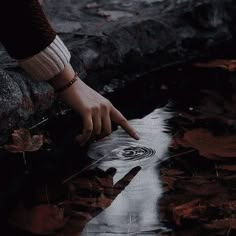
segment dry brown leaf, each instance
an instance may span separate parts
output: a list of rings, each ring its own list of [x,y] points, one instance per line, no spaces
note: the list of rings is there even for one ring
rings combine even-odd
[[[170,191],[171,190],[175,189],[174,188],[174,183],[176,182],[176,178],[169,176],[162,176],[161,178],[163,186],[163,189],[162,189],[165,193]]]
[[[216,160],[228,158],[236,158],[236,135],[215,136],[211,133],[208,130],[199,128],[200,129],[196,129],[185,132],[184,136],[182,137],[175,137],[174,140],[177,144],[182,146],[185,147],[190,147],[195,149],[199,151],[200,155],[201,155],[210,159]]]
[[[161,173],[162,175],[173,176],[177,176],[185,174],[183,173],[185,172],[177,169],[172,169],[164,168],[162,170],[161,168]]]
[[[211,224],[207,224],[204,226],[208,229],[216,230],[225,229],[232,229],[236,230],[236,218],[224,218],[226,219],[215,220],[210,223]]]
[[[30,152],[38,151],[41,147],[43,144],[43,135],[34,135],[32,136],[29,131],[29,130],[22,128],[15,130],[14,131],[12,135],[12,143],[10,144],[4,145],[4,148],[8,151],[13,153]]]
[[[236,165],[231,164],[233,165],[219,165],[218,164],[217,169],[222,170],[233,172],[236,172]]]
[[[176,189],[195,196],[213,196],[217,194],[223,194],[226,190],[222,184],[216,181],[210,181],[209,179],[205,179],[205,177],[197,177],[187,180],[180,180],[176,181],[175,187]]]
[[[208,68],[221,68],[231,72],[236,71],[236,60],[219,59],[215,60],[203,63],[196,63],[193,65],[197,67]]]
[[[22,206],[18,207],[13,213],[10,218],[10,223],[18,227],[36,234],[44,234],[52,232],[61,228],[65,225],[68,219],[64,217],[64,210],[56,206],[47,204],[48,205],[40,205],[28,210]]]
[[[195,199],[190,202],[177,206],[172,209],[173,221],[174,219],[175,224],[180,226],[182,223],[180,222],[184,219],[192,220],[194,219],[198,219],[200,214],[201,216],[205,210],[206,212],[206,206],[201,206],[200,203],[200,199]]]

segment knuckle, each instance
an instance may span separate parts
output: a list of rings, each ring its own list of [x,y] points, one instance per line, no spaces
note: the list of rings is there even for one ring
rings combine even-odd
[[[84,114],[88,115],[91,114],[91,109],[92,108],[88,107],[84,109]]]
[[[97,111],[98,113],[100,109],[99,106],[93,106],[92,109],[92,111],[97,113]]]
[[[119,122],[120,124],[124,124],[128,121],[124,118],[120,118]]]
[[[109,111],[109,105],[107,103],[103,103],[101,106],[102,110],[106,112],[107,111]]]

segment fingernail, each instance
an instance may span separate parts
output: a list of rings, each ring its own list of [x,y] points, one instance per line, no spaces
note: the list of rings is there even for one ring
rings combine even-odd
[[[133,135],[136,140],[139,140],[140,138],[137,133],[133,133],[135,134]]]

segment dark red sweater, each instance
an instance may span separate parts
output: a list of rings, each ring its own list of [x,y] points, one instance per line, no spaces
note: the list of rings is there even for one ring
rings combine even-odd
[[[53,30],[44,14],[41,6],[37,0],[0,0],[0,40],[8,52],[13,58],[18,59],[24,59],[32,56],[38,53],[44,49],[53,42],[56,36],[55,30]]]

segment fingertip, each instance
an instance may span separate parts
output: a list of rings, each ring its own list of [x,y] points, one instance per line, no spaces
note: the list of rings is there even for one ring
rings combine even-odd
[[[140,139],[139,135],[135,132],[133,135],[134,139],[139,140],[140,140]]]

